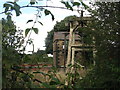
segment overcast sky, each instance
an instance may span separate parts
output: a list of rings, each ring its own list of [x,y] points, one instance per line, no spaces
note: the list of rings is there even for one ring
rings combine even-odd
[[[35,47],[35,53],[38,49],[43,50],[45,49],[44,45],[45,47],[45,39],[47,36],[47,32],[51,31],[56,23],[56,21],[58,21],[63,20],[66,16],[75,15],[79,16],[79,15],[76,11],[72,11],[68,10],[60,9],[46,8],[48,9],[52,12],[55,18],[55,19],[53,22],[50,15],[48,16],[44,16],[43,12],[42,15],[41,19],[38,20],[41,21],[43,24],[43,26],[39,25],[41,24],[37,24],[36,23],[35,28],[38,28],[39,29],[39,33],[38,35],[33,32],[31,36],[31,37],[33,40]],[[34,24],[31,22],[27,24],[26,23],[28,20],[33,19],[34,21],[35,17],[36,12],[37,13],[35,8],[23,8],[22,10],[21,8],[22,14],[18,17],[17,18],[13,12],[13,19],[15,23],[16,26],[19,27],[21,28],[19,29],[25,30],[25,29],[30,27]],[[54,6],[65,6],[59,2],[62,0],[51,0],[47,2],[47,5]],[[19,0],[19,2],[17,2],[21,5],[25,5],[29,3],[26,1],[30,1],[28,0]],[[45,0],[41,1],[43,0],[39,1],[38,5],[46,5],[46,4]],[[30,46],[28,45],[26,49],[27,49],[26,53],[28,51],[32,51],[32,46]],[[2,1],[0,5],[1,8],[2,6],[2,4],[6,1]],[[5,17],[4,15],[0,15],[0,17]],[[14,0],[10,0],[8,1],[12,1]],[[5,0],[7,1],[9,0]],[[89,0],[85,0],[87,1]],[[85,14],[87,14],[86,12]]]

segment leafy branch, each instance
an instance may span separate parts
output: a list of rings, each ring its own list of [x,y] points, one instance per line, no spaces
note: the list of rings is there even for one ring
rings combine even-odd
[[[38,28],[34,28],[35,24],[36,24],[36,22],[40,23],[42,25],[43,25],[42,22],[38,21],[38,17],[42,17],[39,15],[40,11],[39,10],[37,10],[38,11],[37,14],[35,14],[36,15],[35,21],[34,21],[33,26],[31,28],[28,28],[25,30],[25,38],[28,34],[29,33],[28,39],[25,46],[23,47],[23,51],[26,47],[28,43],[28,40],[29,40],[33,30],[36,34],[38,34]],[[33,20],[29,20],[27,21],[28,24],[29,22],[33,22]],[[33,46],[33,50],[34,50],[34,46]],[[32,41],[31,43],[33,43]],[[30,33],[29,32],[30,32]]]
[[[27,8],[31,7],[40,9],[51,8],[56,8],[70,10],[68,8],[64,7],[52,6],[31,6],[28,5],[20,7],[20,9],[25,8],[29,7]],[[11,11],[13,11],[13,9],[9,10],[7,10],[0,13],[1,14]],[[73,9],[73,11],[77,11],[79,10]]]
[[[20,73],[22,73],[27,76],[33,81],[35,82],[36,81],[40,83],[41,83],[43,82],[37,79],[33,79],[29,74],[24,72],[24,71],[17,69],[14,67],[11,68],[11,69],[16,71]]]

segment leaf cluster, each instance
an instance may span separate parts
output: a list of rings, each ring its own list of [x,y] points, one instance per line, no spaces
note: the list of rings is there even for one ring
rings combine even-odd
[[[97,52],[96,55],[96,59],[95,57],[96,64],[93,68],[84,79],[80,81],[79,85],[81,85],[81,87],[99,88],[117,88],[119,87],[120,79],[119,74],[120,69],[118,65],[120,64],[119,58],[120,59],[119,55],[120,51],[119,49],[120,43],[119,34],[120,36],[119,27],[119,23],[118,23],[120,19],[119,16],[119,5],[120,3],[108,3],[110,2],[104,3],[104,2],[102,3],[96,3],[96,5],[98,8],[96,9],[97,13],[98,14],[94,14],[95,22],[94,20],[93,25],[92,27],[94,28],[93,33],[94,33],[93,35],[95,38],[95,44]]]
[[[5,8],[5,12],[6,14],[10,11],[15,10],[16,14],[16,16],[19,16],[21,14],[20,7],[16,2],[7,2],[2,6]]]

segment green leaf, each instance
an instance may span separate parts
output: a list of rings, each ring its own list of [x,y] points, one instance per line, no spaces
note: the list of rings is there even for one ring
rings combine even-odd
[[[32,28],[37,35],[38,33],[38,28]]]
[[[46,14],[44,15],[49,15],[51,12],[49,10],[45,9],[44,13]]]
[[[49,88],[50,88],[50,85],[48,83],[44,82],[42,83],[41,83],[44,87]]]
[[[38,2],[35,1],[37,0],[30,0],[30,4],[32,5]]]
[[[19,16],[21,14],[20,7],[16,2],[8,2],[4,4],[3,7],[6,7],[5,10],[6,13],[8,10],[15,10],[16,16]]]
[[[60,82],[58,78],[52,77],[52,80],[56,82],[56,84],[60,84]]]
[[[85,9],[88,9],[89,8],[88,5],[87,5],[83,2],[81,2]]]
[[[11,16],[9,14],[7,17],[8,22],[12,21],[11,18]]]
[[[78,2],[73,2],[73,6],[79,6],[81,4]]]
[[[12,5],[7,3],[3,4],[3,7],[12,7]]]
[[[25,31],[25,36],[27,36],[27,35],[31,29],[29,28],[28,27]]]
[[[68,9],[72,10],[73,12],[73,9],[71,5],[67,2],[61,1],[61,3],[63,3],[67,8]]]
[[[32,20],[28,20],[27,23],[32,22],[34,21]]]
[[[61,1],[61,3],[65,4],[65,1]]]
[[[42,26],[43,24],[43,23],[39,21],[38,21]]]
[[[9,9],[9,7],[6,7],[5,10],[5,14]]]
[[[10,4],[5,3],[3,6],[5,9],[5,13],[13,6]]]
[[[50,85],[58,85],[58,83],[54,81],[50,81]]]
[[[16,13],[16,16],[19,16],[21,14],[20,7],[15,1],[14,5],[14,9]]]
[[[52,17],[52,21],[53,20],[55,19],[53,14],[51,13],[50,13]]]
[[[32,74],[30,74],[29,77],[32,78],[35,76]]]
[[[49,10],[45,9],[44,13],[46,14],[44,15],[49,15],[49,13],[52,17],[52,20],[56,19],[54,17],[54,16]]]
[[[31,5],[35,4],[35,2],[30,2]]]
[[[70,64],[68,66],[69,68],[73,66],[74,65]]]

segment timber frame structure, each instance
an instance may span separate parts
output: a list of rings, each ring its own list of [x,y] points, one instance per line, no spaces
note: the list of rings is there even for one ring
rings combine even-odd
[[[57,67],[64,67],[65,68],[66,67],[67,55],[68,49],[69,35],[70,35],[69,32],[65,31],[67,32],[54,32],[53,47],[53,52],[54,66]],[[80,39],[79,35],[77,34],[79,33],[75,33],[75,39],[76,43],[79,43]]]
[[[92,19],[91,17],[83,17],[83,16],[82,14],[80,18],[79,16],[76,20],[71,20],[69,23],[70,27],[70,31],[68,32],[54,32],[53,48],[53,52],[54,66],[57,67],[62,67],[66,68],[66,72],[72,72],[74,71],[73,67],[72,69],[69,69],[68,67],[71,63],[71,65],[75,65],[76,61],[75,63],[75,52],[80,51],[80,52],[87,51],[85,52],[92,51],[93,53],[93,57],[95,57],[96,50],[95,49],[94,45],[88,45],[82,42],[82,36],[81,38],[77,32],[77,29],[80,28],[87,27],[88,24],[91,23]],[[83,65],[80,64],[81,68]],[[94,64],[95,64],[94,60],[93,63]],[[93,38],[94,40],[94,37]]]
[[[91,23],[92,19],[91,17],[83,17],[79,18],[76,20],[70,22],[70,31],[69,40],[67,57],[66,68],[66,73],[71,72],[71,73],[75,73],[74,67],[70,68],[69,69],[69,65],[75,66],[74,65],[76,64],[75,59],[75,53],[76,51],[80,51],[82,53],[84,51],[89,52],[87,51],[92,51],[93,53],[93,57],[95,57],[95,51],[96,53],[95,48],[95,46],[93,45],[86,45],[88,44],[84,43],[82,37],[81,38],[81,42],[77,44],[75,42],[75,34],[79,27],[80,28],[87,27],[88,24]],[[79,63],[80,67],[84,67],[84,66],[80,64]],[[93,44],[94,42],[94,36],[93,38]],[[93,63],[94,64],[95,64],[94,60]],[[81,53],[80,55],[82,55]]]

